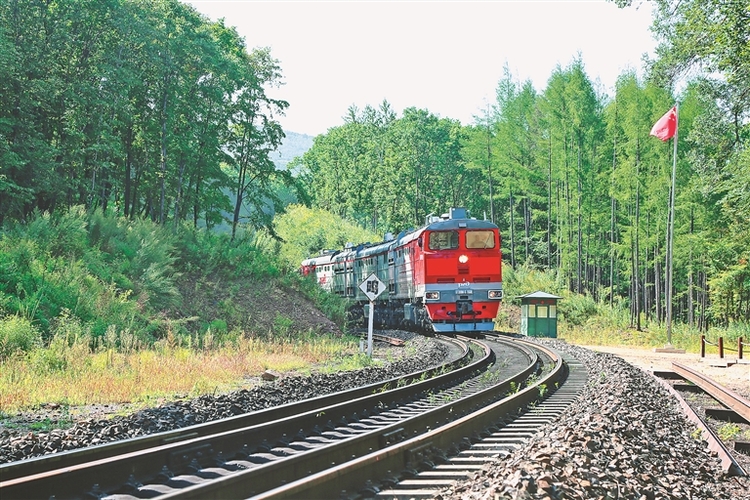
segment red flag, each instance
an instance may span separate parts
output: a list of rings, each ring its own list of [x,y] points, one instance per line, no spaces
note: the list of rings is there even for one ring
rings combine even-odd
[[[651,130],[650,135],[655,136],[663,141],[666,141],[675,135],[677,126],[677,116],[676,107],[673,107],[655,123]]]

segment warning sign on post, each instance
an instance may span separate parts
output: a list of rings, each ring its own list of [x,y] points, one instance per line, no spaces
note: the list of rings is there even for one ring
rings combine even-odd
[[[374,301],[377,297],[385,291],[386,285],[373,273],[367,277],[359,286],[363,293],[367,296],[370,301]]]

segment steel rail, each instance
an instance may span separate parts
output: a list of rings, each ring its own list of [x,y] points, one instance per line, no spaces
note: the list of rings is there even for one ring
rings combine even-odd
[[[374,391],[375,386],[384,389],[384,384],[375,384],[349,393],[349,397],[356,392],[359,397],[323,407],[318,406],[297,415],[289,416],[290,405],[281,410],[282,416],[273,422],[223,430],[215,434],[209,434],[138,450],[89,462],[65,466],[35,474],[6,480],[4,475],[0,487],[0,496],[4,498],[47,498],[54,494],[59,498],[79,494],[83,484],[91,477],[97,477],[100,490],[107,491],[129,482],[131,474],[136,478],[153,477],[164,464],[183,470],[188,464],[190,457],[212,455],[214,449],[225,450],[225,456],[241,452],[243,443],[259,443],[265,437],[287,431],[292,423],[295,429],[310,429],[325,426],[328,420],[336,420],[350,415],[352,406],[363,407],[383,402],[391,404],[417,393],[433,390],[453,380],[468,376],[472,372],[486,366],[494,360],[493,353],[486,350],[484,356],[477,361],[432,378],[383,392]],[[398,385],[398,379],[391,379],[389,385]],[[467,346],[464,352],[467,357],[471,351]]]
[[[19,477],[30,476],[57,469],[105,459],[163,445],[170,444],[269,422],[290,415],[302,414],[316,409],[359,398],[405,382],[410,383],[424,378],[425,371],[418,371],[404,376],[332,394],[324,395],[235,416],[163,432],[33,458],[4,464],[0,464],[0,481],[5,482]],[[437,336],[441,341],[453,343],[463,350],[458,358],[427,371],[427,376],[455,370],[469,363],[473,354],[466,343],[462,343],[448,337]]]
[[[268,464],[268,474],[263,474],[262,467],[241,472],[204,485],[198,485],[161,497],[165,500],[211,498],[298,498],[302,499],[321,498],[339,498],[342,490],[357,491],[362,487],[365,478],[384,477],[394,472],[416,467],[440,454],[439,450],[447,450],[472,434],[481,432],[504,417],[539,399],[541,384],[553,385],[563,379],[565,370],[562,360],[550,350],[534,344],[524,344],[518,341],[507,341],[526,349],[530,354],[529,365],[515,375],[496,385],[437,408],[387,429],[340,443],[336,455],[331,455],[334,447],[327,447],[321,452],[310,451],[293,458],[300,461],[295,464]],[[550,373],[532,385],[510,396],[505,396],[539,370],[539,357],[531,349],[540,349],[555,360],[555,366]],[[270,469],[277,466],[288,484],[272,485]],[[310,457],[330,465],[318,470],[309,470]],[[405,441],[393,444],[382,438],[395,434]],[[371,450],[364,456],[354,450]]]
[[[728,388],[706,377],[702,374],[684,365],[672,362],[673,371],[685,379],[699,387],[723,404],[745,419],[745,421],[750,422],[750,402]]]
[[[659,377],[655,377],[658,382],[671,394],[675,397],[685,413],[688,419],[694,423],[701,430],[702,438],[706,441],[708,448],[716,453],[722,465],[722,469],[727,475],[734,476],[745,476],[747,475],[743,468],[737,462],[723,443],[713,431],[674,388],[665,380]]]
[[[379,334],[373,334],[373,340],[384,342],[394,346],[401,346],[405,345],[405,341],[402,339],[391,337],[385,335]]]

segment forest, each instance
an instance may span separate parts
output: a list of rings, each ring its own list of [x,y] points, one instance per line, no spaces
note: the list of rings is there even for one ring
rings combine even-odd
[[[417,108],[394,110],[388,102],[343,110],[342,124],[315,138],[313,148],[281,170],[270,159],[286,135],[277,121],[289,104],[282,99],[283,70],[268,48],[248,48],[233,27],[209,20],[178,0],[7,0],[0,3],[0,223],[7,226],[32,220],[37,214],[79,207],[129,219],[148,219],[165,227],[213,228],[228,221],[233,237],[241,227],[277,235],[273,218],[293,202],[323,210],[379,234],[420,226],[426,214],[445,212],[451,206],[466,206],[475,217],[493,220],[501,228],[505,266],[554,271],[565,288],[607,304],[628,307],[634,327],[643,319],[661,322],[665,319],[667,231],[674,164],[674,319],[698,328],[750,321],[750,0],[655,0],[653,32],[659,43],[655,59],[645,61],[645,77],[625,71],[610,95],[591,80],[581,56],[553,69],[543,90],[514,77],[508,69],[497,84],[495,100],[470,125]],[[675,136],[665,141],[649,135],[653,124],[677,105],[678,125]],[[628,0],[616,0],[622,8],[633,8]]]

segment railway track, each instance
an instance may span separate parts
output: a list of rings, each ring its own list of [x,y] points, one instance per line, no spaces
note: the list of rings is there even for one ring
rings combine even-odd
[[[574,359],[540,346],[516,341],[538,352],[537,366],[546,365],[546,369],[537,371],[534,377],[523,382],[522,386],[515,386],[518,379],[510,379],[435,411],[436,426],[430,431],[360,458],[254,497],[260,499],[276,499],[343,498],[351,500],[363,498],[415,499],[432,498],[451,483],[469,476],[486,462],[500,459],[532,436],[540,428],[555,419],[577,396],[587,379],[586,369]],[[448,417],[441,423],[439,414],[456,413],[456,418]],[[363,481],[363,476],[371,479]]]
[[[509,415],[517,415],[562,382],[570,367],[554,352],[540,353],[536,347],[498,338],[481,342],[455,338],[464,353],[457,361],[435,370],[326,397],[322,397],[163,434],[0,466],[0,495],[4,498],[105,498],[121,500],[138,498],[273,497],[324,498],[339,497],[343,488],[367,496],[393,484],[407,471],[424,469],[429,464],[447,457],[453,449],[464,453],[469,436],[491,433],[498,424],[508,431],[514,428],[502,422]],[[362,477],[373,478],[377,483],[363,484]],[[552,396],[547,410],[555,408]],[[543,413],[539,423],[553,413]],[[530,383],[532,374],[538,378]]]
[[[747,472],[735,457],[734,453],[729,449],[706,421],[701,414],[730,422],[737,422],[750,426],[750,402],[720,384],[700,373],[684,365],[672,362],[672,371],[658,371],[654,373],[662,383],[678,400],[689,419],[695,423],[701,429],[702,437],[708,443],[709,449],[715,452],[720,459],[725,473],[735,476],[748,476]],[[702,407],[700,413],[683,397],[684,393],[694,392],[696,389],[703,392],[724,407]],[[733,443],[737,450],[750,447],[750,443],[739,442]],[[672,384],[667,383],[666,380],[672,380]]]
[[[378,493],[375,498],[389,499],[400,498],[416,499],[421,498],[433,498],[444,488],[459,480],[468,479],[472,473],[482,469],[486,463],[498,461],[508,456],[534,435],[543,427],[553,422],[577,397],[587,380],[586,370],[578,361],[571,357],[564,357],[563,362],[567,373],[565,383],[548,397],[543,397],[538,403],[521,410],[516,415],[510,414],[479,432],[472,435],[473,439],[465,440],[457,447],[453,447],[441,463],[437,463],[412,477],[400,481]]]

